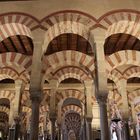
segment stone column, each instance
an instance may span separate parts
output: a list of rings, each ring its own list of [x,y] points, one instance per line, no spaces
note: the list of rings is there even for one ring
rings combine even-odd
[[[108,119],[107,114],[107,97],[97,97],[98,103],[99,103],[100,113],[100,120],[101,134],[101,140],[108,140],[110,136],[109,135]]]
[[[93,116],[92,113],[92,96],[94,95],[94,91],[93,82],[92,80],[90,81],[84,81],[85,90],[87,90],[85,92],[86,96],[85,94],[86,101],[85,99],[86,103],[85,110],[86,115],[85,113],[86,121],[86,136],[87,140],[92,140],[93,139],[92,136],[92,129],[91,124]]]
[[[19,79],[15,81],[15,96],[14,101],[10,104],[10,108],[9,123],[10,127],[14,127],[15,139],[16,140],[18,139],[20,130],[20,125],[19,123],[20,119],[19,121],[20,109],[21,93],[22,93],[24,89],[24,85],[22,80]],[[9,135],[10,137],[10,134]]]
[[[107,109],[107,98],[108,94],[107,83],[106,66],[104,50],[104,46],[105,36],[104,30],[100,29],[92,31],[92,36],[94,36],[95,40],[95,42],[93,46],[93,50],[95,51],[95,75],[96,93],[96,97],[98,101],[100,110],[101,134],[101,140],[110,140],[109,130],[108,126]],[[93,35],[96,34],[96,36]]]
[[[123,127],[122,131],[124,131],[123,134],[124,134],[123,139],[126,140],[130,140],[129,123],[128,125],[128,123],[130,114],[129,111],[128,100],[126,87],[127,83],[126,79],[121,79],[117,84],[118,89],[121,95],[123,104],[121,108],[122,116],[123,123]]]
[[[18,140],[19,136],[20,128],[20,120],[19,116],[18,116],[14,118],[15,124],[15,140]]]
[[[132,121],[133,121],[131,125],[133,129],[134,133],[134,136],[135,140],[137,140],[137,136],[136,127],[137,122],[135,108],[134,103],[131,104],[132,116]]]
[[[20,107],[21,93],[22,93],[24,89],[24,85],[23,81],[19,79],[20,80],[16,80],[15,83],[15,93],[16,93],[14,101],[14,116],[18,116],[19,115]]]
[[[30,79],[30,95],[32,107],[31,125],[30,130],[31,128],[30,135],[30,140],[38,140],[39,123],[39,107],[41,99],[42,80],[42,75],[43,77],[42,70],[42,57],[43,53],[42,48],[42,41],[40,41],[42,36],[41,35],[44,32],[40,31],[39,33],[40,35],[38,35],[38,32],[34,32],[34,49],[32,59],[32,67]]]
[[[130,140],[130,137],[129,126],[127,118],[126,120],[123,120],[123,130],[122,128],[123,134],[123,140]]]
[[[91,127],[92,118],[86,118],[86,131],[87,139],[85,140],[93,140],[92,135],[92,125]]]
[[[12,102],[10,103],[10,107],[9,120],[9,127],[13,127],[12,126],[14,123],[14,115],[13,117],[14,113],[14,102]]]
[[[140,140],[140,126],[139,117],[140,117],[138,113],[137,118],[137,122],[136,129],[137,135],[137,139]]]
[[[56,119],[56,114],[53,114],[53,116],[50,116],[51,126],[51,140],[55,140],[56,134],[56,125],[55,127]],[[51,115],[52,115],[52,114],[51,113]]]
[[[58,81],[53,79],[53,80],[50,81],[50,85],[51,91],[50,90],[51,95],[50,100],[50,113],[51,127],[51,140],[55,140],[56,133],[55,130],[56,132],[55,128],[56,116],[57,116],[56,111],[56,100],[55,102],[56,98],[55,100],[56,96],[56,92],[58,87]]]
[[[30,95],[32,107],[31,123],[30,132],[30,140],[38,140],[39,126],[39,107],[41,99],[41,91],[38,91],[30,90],[31,95]]]
[[[61,140],[61,124],[58,124],[58,140]]]
[[[19,117],[20,113],[20,107],[21,95],[24,89],[24,84],[22,80],[19,79],[15,81],[15,91],[16,93],[14,101],[14,114],[15,128],[15,140],[18,140],[20,131],[20,115]]]

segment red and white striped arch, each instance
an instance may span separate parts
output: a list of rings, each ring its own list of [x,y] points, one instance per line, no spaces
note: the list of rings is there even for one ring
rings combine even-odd
[[[46,51],[49,43],[56,37],[62,34],[66,33],[70,33],[77,34],[83,37],[89,41],[92,45],[94,43],[93,38],[93,36],[90,31],[93,29],[96,24],[96,19],[81,12],[72,11],[72,10],[70,11],[62,11],[52,14],[49,16],[43,19],[41,23],[46,29],[47,30],[45,36],[43,48],[44,52]]]
[[[44,43],[43,44],[43,48],[42,48],[44,53],[45,53],[50,42],[56,37],[62,34],[69,33],[77,34],[81,36],[87,40],[92,46],[94,43],[94,42],[92,38],[93,38],[93,35],[90,30],[87,26],[80,23],[68,21],[67,20],[65,24],[65,22],[61,22],[56,24],[48,29],[45,35]]]
[[[26,106],[22,106],[22,112],[29,113],[31,113],[31,108]]]
[[[5,113],[9,116],[10,109],[7,107],[5,106],[1,106],[0,104],[0,112],[4,112]]]
[[[32,58],[30,56],[26,56],[22,54],[11,52],[7,53],[4,53],[0,54],[0,67],[2,68],[6,67],[10,67],[19,73],[19,74],[25,71],[29,72],[31,70]]]
[[[79,107],[75,105],[68,105],[62,108],[62,116],[63,116],[67,113],[71,112],[75,112],[81,115],[82,111],[83,110]]]
[[[136,112],[136,113],[140,113],[140,89],[136,89],[131,92],[128,92],[128,100],[130,104],[134,104],[134,107],[136,108],[134,108]]]
[[[83,70],[88,70],[89,73],[92,74],[94,73],[95,66],[94,65],[94,59],[91,57],[87,55],[80,52],[74,51],[70,51],[70,50],[68,51],[64,51],[58,52],[48,56],[45,56],[43,61],[46,72],[46,76],[47,75],[63,67],[70,66],[75,66],[81,68],[85,69]]]
[[[9,13],[5,13],[0,15],[0,25],[6,24],[9,23],[18,23],[26,26],[31,30],[33,30],[39,26],[39,22],[38,19],[37,19],[34,17],[28,14],[17,12],[11,12]]]
[[[44,114],[44,113],[49,111],[49,106],[48,105],[44,105],[40,107],[40,114]]]
[[[92,79],[91,75],[90,75],[81,69],[80,68],[69,66],[71,67],[65,67],[59,70],[55,73],[54,78],[58,80],[59,83],[65,79],[69,78],[73,78],[77,79],[82,82],[82,81],[87,80],[91,80]]]
[[[84,102],[84,93],[79,90],[73,89],[68,89],[66,90],[61,91],[63,92],[58,92],[56,96],[57,101],[60,102],[62,100],[64,100],[68,98],[74,98],[79,100],[83,102]]]
[[[62,11],[59,11],[51,14],[41,20],[41,25],[44,27],[41,27],[47,30],[52,26],[56,24],[57,23],[63,22],[66,23],[66,21],[76,22],[86,25],[90,28],[94,28],[94,25],[95,27],[97,21],[96,20],[95,18],[90,15],[89,15],[86,13],[80,11],[72,10],[66,10]]]
[[[41,126],[41,128],[45,125],[44,122],[45,124],[45,119],[46,119],[44,115],[40,114],[39,119],[39,129]]]
[[[2,41],[7,38],[11,36],[19,35],[23,35],[28,37],[31,38],[32,38],[32,35],[30,29],[24,25],[17,23],[6,23],[8,24],[0,25],[0,34],[1,32],[0,37],[0,41]]]
[[[127,79],[134,77],[140,77],[140,67],[133,67],[129,68],[126,72],[125,70],[124,77]]]
[[[107,71],[107,76],[109,79],[114,81],[114,83],[117,83],[123,76],[117,69],[113,69],[109,74],[109,71]]]
[[[30,95],[29,91],[24,91],[21,98],[21,103],[22,105],[26,105],[27,102],[30,102]]]
[[[107,30],[106,37],[108,37],[112,35],[113,34],[122,33],[129,34],[136,37],[136,38],[140,38],[140,23],[139,25],[140,17],[140,12],[132,10],[126,9],[128,10],[124,9],[121,9],[123,10],[118,10],[112,11],[108,13],[107,13],[98,19],[98,21],[102,26],[103,28]]]
[[[113,54],[109,56],[106,56],[106,64],[107,72],[110,73],[111,71],[119,66],[126,65],[131,65],[129,64],[136,66],[140,66],[140,62],[139,60],[140,56],[140,52],[138,51],[126,50],[124,51],[120,51]]]
[[[6,79],[8,79],[6,78],[15,80],[20,79],[22,80],[26,83],[30,82],[29,81],[29,75],[26,71],[22,73],[21,74],[17,73],[17,71],[9,67],[4,67],[0,69],[0,80]]]
[[[136,21],[118,21],[120,22],[115,23],[109,27],[106,34],[106,38],[114,34],[122,33],[127,34],[129,34],[139,39],[140,39],[140,23]]]
[[[25,72],[20,73],[20,75],[18,79],[20,79],[24,81],[25,83],[29,83],[30,77],[30,72],[32,71],[26,72],[28,71],[23,71]]]
[[[132,103],[136,104],[135,101],[136,98],[140,97],[140,89],[137,89],[131,92],[128,92],[128,98],[130,103]]]
[[[118,109],[122,104],[123,103],[121,95],[119,94],[117,90],[111,91],[113,90],[109,90],[108,98],[110,102],[114,101],[117,105]]]
[[[135,109],[136,113],[140,113],[140,104],[137,104],[135,107]]]
[[[18,79],[19,76],[17,72],[14,70],[10,68],[1,68],[0,71],[0,80],[7,79],[7,78],[15,80]]]
[[[50,94],[50,90],[46,89],[44,89],[43,92],[43,97],[41,103],[44,107],[42,108],[46,107],[45,108],[47,107],[48,109],[50,97],[51,95]]]
[[[0,93],[0,99],[3,98],[9,99],[10,102],[13,102],[15,98],[15,91],[5,90],[1,90]]]
[[[67,89],[65,90],[64,90],[60,92],[58,90],[58,93],[56,95],[57,103],[63,100],[63,101],[68,98],[74,98],[80,100],[83,104],[85,101],[85,96],[83,92],[84,91],[82,91],[75,89]],[[96,101],[96,99],[93,95],[92,98],[92,106]]]

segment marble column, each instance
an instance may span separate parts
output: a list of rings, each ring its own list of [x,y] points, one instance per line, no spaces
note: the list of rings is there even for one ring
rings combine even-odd
[[[129,127],[128,120],[123,120],[123,129],[122,130],[124,135],[123,136],[123,140],[130,140],[130,136]]]
[[[92,122],[92,118],[86,118],[86,134],[87,136],[86,140],[93,140],[92,135],[92,128],[91,124]]]
[[[58,124],[58,140],[61,140],[61,126],[62,125]]]
[[[12,102],[10,103],[10,107],[9,120],[9,128],[11,128],[13,126],[14,122],[14,102]]]
[[[136,116],[135,107],[134,103],[131,103],[132,117],[132,124],[131,124],[134,134],[134,136],[135,140],[137,140],[137,136],[136,127],[137,121]]]
[[[24,84],[22,80],[19,79],[15,81],[15,87],[16,97],[15,95],[16,98],[14,100],[14,114],[15,128],[15,140],[18,140],[20,131],[20,107],[21,95],[24,89]]]
[[[15,140],[18,140],[20,131],[20,117],[18,116],[17,115],[14,119],[15,123],[15,127],[14,125],[15,131]]]
[[[15,117],[19,115],[20,107],[21,95],[24,89],[24,84],[22,80],[19,79],[15,81],[15,91],[16,95],[15,96],[16,98],[14,100],[14,115]]]
[[[137,139],[140,140],[140,125],[138,121],[136,127]]]
[[[54,115],[51,117],[50,116],[51,126],[51,140],[55,140],[56,134],[56,126],[55,125],[56,121],[56,117],[53,117],[57,115],[56,114],[52,114]]]
[[[97,99],[99,104],[100,112],[100,120],[101,134],[101,140],[109,140],[110,139],[109,130],[108,124],[107,109],[107,97],[98,97]]]
[[[41,99],[41,91],[30,91],[31,93],[30,97],[31,99],[32,112],[31,119],[30,134],[30,140],[38,140],[39,128],[39,107]]]
[[[56,98],[55,100],[56,96],[56,92],[58,87],[58,81],[53,79],[50,81],[50,86],[51,90],[50,91],[51,95],[50,100],[50,113],[51,127],[52,131],[51,129],[51,140],[55,140],[56,133],[55,130],[56,132],[55,128],[56,116],[57,116],[56,111]]]
[[[97,100],[98,100],[100,111],[100,117],[101,135],[101,140],[110,140],[109,130],[108,126],[107,109],[107,98],[108,94],[107,83],[106,66],[104,50],[105,33],[104,35],[103,32],[105,32],[101,29],[96,30],[92,31],[92,36],[94,36],[96,44],[94,42],[93,47],[94,52],[95,50],[95,80],[96,88],[95,92]],[[96,36],[93,35],[96,34]]]
[[[133,123],[132,126],[134,134],[134,139],[137,140],[138,140],[137,136],[136,125],[137,124]]]
[[[86,96],[85,94],[85,96],[86,100],[85,98],[86,103],[85,108],[85,117],[86,121],[85,119],[86,123],[86,139],[88,140],[92,140],[93,139],[92,136],[92,129],[91,124],[93,116],[92,113],[92,96],[94,96],[94,92],[95,94],[94,89],[93,81],[91,80],[88,81],[84,81],[85,91]]]
[[[20,129],[19,119],[20,111],[20,107],[21,93],[22,93],[24,88],[24,84],[22,80],[19,79],[15,81],[15,97],[13,101],[10,105],[10,109],[9,122],[9,126],[14,128],[15,138],[15,140],[17,140],[19,136],[19,131],[20,133],[19,129]],[[10,134],[9,135],[10,137]]]
[[[121,110],[122,114],[123,126],[123,130],[122,128],[123,134],[123,140],[130,140],[130,139],[129,124],[128,124],[130,113],[128,103],[128,99],[126,87],[127,83],[126,79],[121,79],[117,84],[118,90],[121,95],[123,104],[122,103]]]

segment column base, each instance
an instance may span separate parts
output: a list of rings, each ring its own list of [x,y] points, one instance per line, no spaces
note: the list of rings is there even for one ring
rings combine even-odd
[[[123,128],[123,140],[130,140],[130,134],[128,121],[124,121],[123,124],[124,125]]]

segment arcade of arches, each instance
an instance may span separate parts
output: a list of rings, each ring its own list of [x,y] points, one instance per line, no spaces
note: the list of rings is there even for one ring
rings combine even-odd
[[[140,140],[140,5],[139,0],[75,0],[37,0],[15,1],[6,1],[0,1],[0,137],[4,140],[97,140]]]

